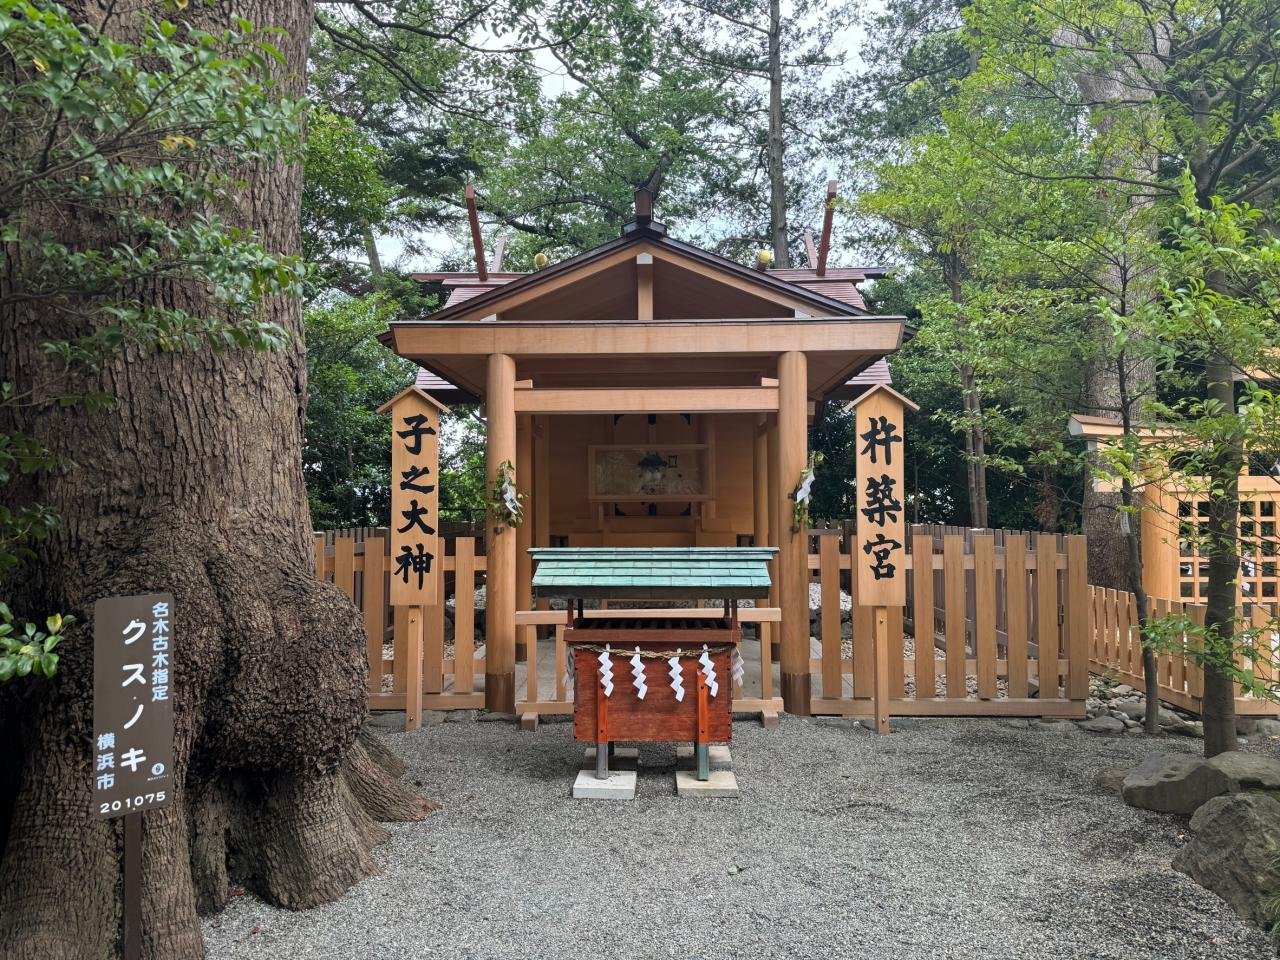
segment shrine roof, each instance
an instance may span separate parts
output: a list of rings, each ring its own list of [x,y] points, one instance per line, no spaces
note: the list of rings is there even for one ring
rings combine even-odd
[[[537,568],[532,583],[539,596],[627,599],[739,599],[767,597],[771,585],[767,563],[777,552],[777,548],[755,547],[666,547],[644,548],[564,547],[529,549]]]

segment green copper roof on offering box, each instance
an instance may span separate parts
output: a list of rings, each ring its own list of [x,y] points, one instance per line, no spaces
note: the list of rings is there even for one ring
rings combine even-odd
[[[540,596],[595,597],[654,599],[739,599],[767,597],[770,585],[768,562],[778,551],[770,547],[655,547],[651,548],[566,547],[529,549],[537,567],[532,583]]]

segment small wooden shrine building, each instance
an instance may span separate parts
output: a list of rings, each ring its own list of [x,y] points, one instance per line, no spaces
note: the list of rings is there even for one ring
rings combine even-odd
[[[445,307],[421,319],[394,323],[382,337],[383,344],[422,367],[417,386],[443,402],[478,401],[485,409],[489,484],[508,469],[524,499],[525,524],[488,529],[485,691],[489,710],[515,711],[516,611],[532,609],[530,546],[775,546],[773,606],[781,607],[780,651],[782,699],[787,711],[807,715],[811,701],[806,533],[792,529],[793,493],[807,465],[807,426],[817,403],[850,398],[888,375],[882,359],[904,342],[904,318],[869,314],[857,286],[882,271],[826,267],[830,227],[810,250],[809,268],[773,270],[749,267],[671,238],[651,214],[649,196],[638,193],[636,215],[617,240],[529,274],[502,271],[500,251],[487,263],[473,216],[476,271],[419,274],[416,279],[442,284],[449,295]]]

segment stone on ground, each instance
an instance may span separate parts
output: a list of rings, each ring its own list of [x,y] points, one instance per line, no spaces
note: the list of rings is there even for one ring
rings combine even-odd
[[[1269,904],[1280,892],[1280,802],[1265,794],[1243,793],[1217,797],[1202,805],[1192,820],[1193,839],[1174,856],[1173,866],[1222,898],[1241,916],[1260,924],[1270,923]]]
[[[1126,776],[1121,793],[1126,803],[1140,808],[1189,816],[1209,800],[1227,791],[1229,782],[1226,775],[1203,759],[1185,754],[1154,754],[1147,757]]]
[[[594,769],[579,771],[573,787],[572,795],[576,799],[634,800],[636,788],[636,770],[610,770],[609,775],[605,780],[597,779]]]
[[[1112,716],[1100,716],[1092,719],[1083,721],[1078,724],[1079,728],[1089,732],[1107,734],[1122,734],[1126,728],[1124,722]]]
[[[1120,795],[1128,772],[1127,768],[1121,767],[1109,767],[1100,770],[1095,778],[1095,785],[1100,791],[1114,795]]]
[[[707,781],[699,781],[694,771],[677,770],[676,775],[676,784],[677,792],[680,797],[696,797],[735,798],[739,796],[738,782],[735,774],[729,770],[712,770]]]
[[[1232,793],[1251,791],[1280,791],[1280,761],[1267,756],[1237,751],[1228,751],[1220,754],[1207,761],[1209,765],[1225,775],[1228,781],[1228,791]]]

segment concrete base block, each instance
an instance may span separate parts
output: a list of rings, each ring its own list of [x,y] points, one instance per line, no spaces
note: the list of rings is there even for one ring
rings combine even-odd
[[[735,798],[740,795],[736,776],[731,770],[716,770],[712,769],[708,780],[702,781],[698,780],[695,772],[680,770],[676,771],[676,786],[678,795],[682,797],[715,797],[720,798],[731,797]]]
[[[603,780],[597,779],[593,770],[579,770],[571,795],[576,799],[628,800],[634,799],[636,788],[636,774],[634,770],[627,771],[611,770],[608,778]]]
[[[710,771],[732,770],[732,760],[729,744],[710,744],[708,750]],[[677,768],[682,769],[696,769],[696,757],[694,745],[687,743],[677,744]]]
[[[638,767],[639,750],[638,746],[616,746],[609,760],[610,769],[629,770],[634,770]],[[583,769],[595,770],[596,749],[593,745],[585,748],[583,760]]]

